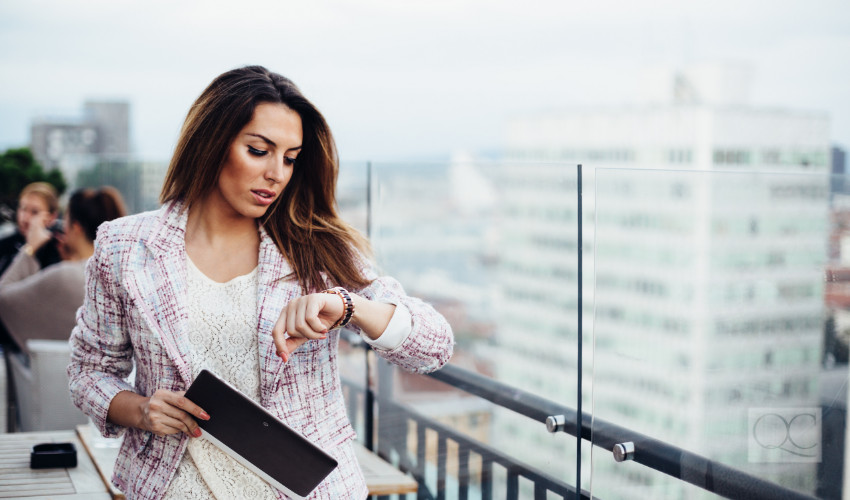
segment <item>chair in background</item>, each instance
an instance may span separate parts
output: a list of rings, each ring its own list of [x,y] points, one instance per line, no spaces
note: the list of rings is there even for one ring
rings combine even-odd
[[[28,360],[26,355],[19,353],[13,353],[7,357],[9,363],[17,410],[18,420],[17,431],[65,430],[75,429],[77,425],[88,422],[88,418],[74,406],[70,399],[66,369],[70,361],[70,348],[67,340],[27,340],[27,347],[30,353]]]

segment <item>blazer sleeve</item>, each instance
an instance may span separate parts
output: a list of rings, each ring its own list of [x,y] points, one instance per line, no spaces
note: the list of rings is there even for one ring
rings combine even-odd
[[[120,274],[117,269],[121,254],[120,247],[109,251],[108,223],[99,228],[94,254],[89,260],[86,269],[86,291],[82,307],[77,311],[76,324],[71,336],[71,362],[68,368],[70,392],[74,404],[90,417],[102,434],[107,437],[119,437],[126,428],[107,422],[107,414],[112,399],[121,391],[134,391],[126,379],[132,371],[132,346],[125,324],[122,305],[118,291],[118,281]]]
[[[401,344],[392,350],[373,346],[373,350],[382,357],[408,371],[419,373],[427,373],[437,370],[449,361],[453,353],[454,339],[452,330],[446,319],[430,305],[419,299],[406,294],[401,284],[394,278],[387,276],[378,276],[373,266],[361,259],[363,275],[372,280],[370,285],[356,292],[365,298],[379,302],[404,305],[409,310],[411,318],[411,332]]]

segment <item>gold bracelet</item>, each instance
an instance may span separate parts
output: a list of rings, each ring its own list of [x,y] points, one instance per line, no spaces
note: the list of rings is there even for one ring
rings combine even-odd
[[[33,257],[35,252],[35,250],[31,245],[27,244],[26,244],[21,247],[21,251],[27,255],[31,257]]]

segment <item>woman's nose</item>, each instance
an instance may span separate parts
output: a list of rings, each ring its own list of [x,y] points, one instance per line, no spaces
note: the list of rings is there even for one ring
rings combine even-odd
[[[282,182],[285,174],[285,168],[284,164],[285,158],[281,156],[282,157],[275,157],[271,164],[266,172],[266,177],[267,179],[277,183]]]

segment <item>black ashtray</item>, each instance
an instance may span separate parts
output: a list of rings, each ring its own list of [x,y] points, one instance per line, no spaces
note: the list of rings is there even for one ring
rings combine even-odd
[[[47,443],[34,445],[31,452],[31,459],[30,466],[32,469],[77,467],[77,456],[75,446],[69,442],[65,443]]]

